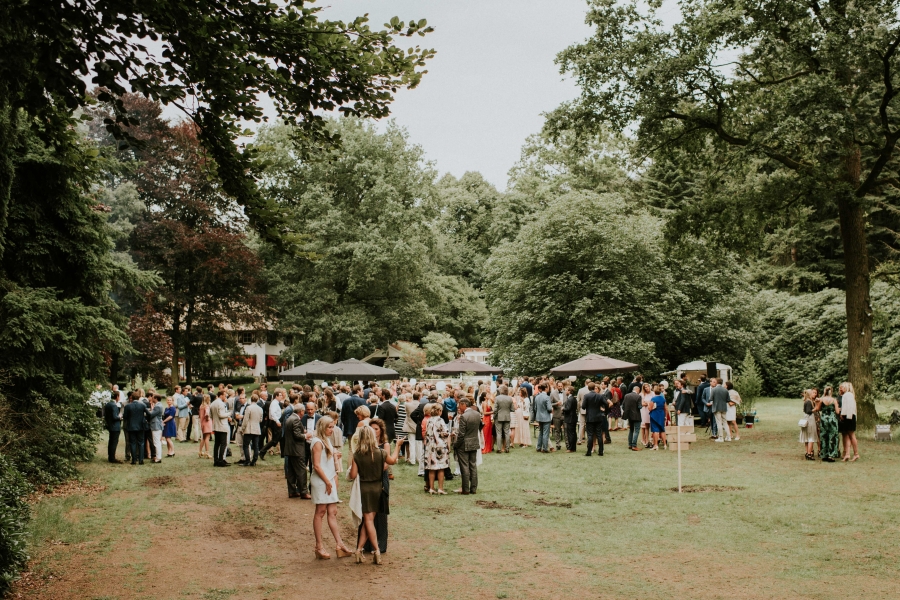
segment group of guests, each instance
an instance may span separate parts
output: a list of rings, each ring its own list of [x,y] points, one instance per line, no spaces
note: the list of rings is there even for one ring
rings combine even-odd
[[[799,421],[800,429],[799,441],[805,448],[805,458],[812,461],[816,459],[815,448],[823,462],[834,462],[840,458],[844,462],[855,462],[860,458],[856,434],[857,408],[853,386],[849,381],[839,384],[839,393],[837,397],[832,396],[832,387],[826,386],[821,397],[817,388],[803,390],[803,418]],[[843,452],[839,451],[842,438]]]
[[[143,465],[146,457],[153,463],[162,463],[162,443],[165,439],[167,452],[164,456],[171,457],[176,456],[173,441],[177,434],[176,420],[178,412],[171,397],[165,398],[152,389],[137,389],[127,393],[121,392],[115,384],[110,390],[102,390],[100,385],[92,396],[93,404],[98,408],[98,416],[102,418],[109,433],[107,452],[109,463],[123,463],[116,456],[119,440],[123,432],[125,437],[125,459],[133,464]],[[165,408],[161,405],[165,400]]]

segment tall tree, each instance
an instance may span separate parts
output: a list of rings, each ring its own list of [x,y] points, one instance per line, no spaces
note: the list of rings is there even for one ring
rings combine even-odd
[[[426,332],[443,327],[454,336],[471,328],[477,309],[456,298],[478,298],[464,278],[441,271],[435,259],[435,231],[427,224],[434,201],[434,170],[424,161],[422,148],[408,143],[405,131],[390,125],[384,133],[377,133],[372,125],[356,119],[342,119],[331,124],[342,140],[341,151],[299,160],[291,146],[292,129],[286,127],[264,128],[256,142],[272,150],[265,155],[271,165],[264,178],[265,193],[291,208],[289,217],[295,230],[305,234],[307,258],[271,255],[267,261],[269,293],[283,325],[296,332],[293,350],[298,359],[338,360],[360,355],[399,339],[419,341]]]
[[[318,18],[322,7],[312,7],[304,0],[211,0],[201,3],[166,0],[135,2],[131,0],[46,0],[38,8],[32,0],[9,0],[0,7],[0,109],[22,109],[36,117],[34,130],[47,140],[64,137],[72,122],[70,112],[87,103],[86,80],[103,89],[100,99],[114,103],[114,115],[106,124],[117,137],[127,136],[125,129],[132,124],[126,107],[117,99],[131,90],[163,104],[178,107],[198,125],[199,139],[219,166],[223,189],[243,207],[252,224],[280,244],[286,241],[278,208],[260,195],[253,181],[253,151],[237,147],[246,123],[264,120],[260,96],[270,97],[280,117],[296,127],[297,137],[316,142],[329,141],[322,112],[337,110],[349,115],[384,117],[397,88],[416,86],[424,72],[419,69],[434,52],[416,47],[405,50],[394,45],[395,36],[423,35],[430,30],[424,20],[407,23],[393,17],[383,30],[373,30],[364,16],[347,23]],[[8,176],[0,174],[0,216],[8,198]],[[6,142],[0,131],[0,148]]]
[[[759,174],[775,174],[790,203],[833,207],[840,224],[846,297],[849,377],[856,387],[862,422],[871,423],[876,413],[868,392],[872,389],[870,274],[866,215],[876,197],[884,194],[887,186],[900,186],[895,176],[895,148],[900,136],[900,113],[897,108],[900,27],[897,0],[829,1],[790,2],[785,0],[690,0],[680,4],[681,22],[667,29],[659,17],[660,3],[645,4],[635,1],[591,0],[588,20],[597,30],[589,40],[561,52],[558,63],[577,78],[582,89],[581,98],[558,109],[550,120],[551,130],[592,130],[602,125],[623,131],[636,125],[640,152],[646,155],[671,147],[698,153],[736,154],[743,161],[754,163]]]

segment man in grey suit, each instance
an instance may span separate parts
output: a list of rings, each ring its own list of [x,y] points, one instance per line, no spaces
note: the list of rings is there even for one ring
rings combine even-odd
[[[243,466],[255,466],[259,456],[259,440],[261,432],[261,424],[263,416],[262,408],[258,404],[258,396],[253,393],[250,405],[245,408],[243,417],[241,422],[242,436],[242,443],[244,458]]]
[[[726,421],[726,415],[728,404],[730,397],[726,388],[719,384],[718,378],[710,378],[709,398],[711,402],[717,428],[717,435],[716,442],[731,441],[730,430]],[[728,436],[723,440],[723,432]]]
[[[497,453],[504,452],[509,453],[510,437],[510,428],[511,414],[514,410],[513,400],[508,394],[508,387],[502,384],[498,389],[499,393],[495,399],[494,415],[495,427],[495,440],[497,445],[495,450]]]
[[[464,396],[458,403],[458,433],[453,445],[462,476],[462,495],[475,494],[478,485],[477,460],[477,452],[480,446],[479,433],[482,422],[480,413],[469,405],[471,401]]]
[[[549,453],[549,442],[550,426],[552,419],[552,406],[550,397],[547,393],[548,386],[545,382],[538,385],[538,393],[534,399],[532,411],[532,416],[539,426],[536,452]]]
[[[565,390],[563,381],[556,381],[556,387],[551,391],[550,396],[552,408],[552,417],[551,428],[553,439],[555,442],[555,450],[561,450],[562,441],[565,437],[564,428],[563,408],[567,397]]]

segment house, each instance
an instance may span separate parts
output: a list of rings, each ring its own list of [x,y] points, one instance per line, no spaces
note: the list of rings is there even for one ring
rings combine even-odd
[[[237,344],[241,348],[243,357],[248,369],[252,372],[254,377],[275,379],[280,371],[291,366],[279,356],[293,343],[293,335],[283,335],[273,330],[235,330]]]
[[[489,364],[487,359],[490,354],[490,349],[482,348],[462,348],[459,352],[460,357],[466,358],[470,360],[484,364]]]

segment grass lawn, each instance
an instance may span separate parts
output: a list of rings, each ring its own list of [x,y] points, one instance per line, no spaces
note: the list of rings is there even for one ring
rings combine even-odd
[[[675,452],[627,452],[624,432],[616,432],[604,458],[562,453],[539,455],[531,448],[485,457],[477,496],[427,497],[413,466],[398,465],[391,492],[390,543],[384,567],[351,564],[351,560],[313,561],[310,502],[288,500],[280,460],[273,456],[257,469],[216,469],[196,456],[195,444],[176,444],[177,456],[160,465],[108,465],[103,443],[95,460],[82,468],[85,486],[42,499],[34,505],[32,569],[13,593],[25,598],[198,598],[202,599],[307,597],[350,598],[798,598],[900,598],[900,581],[897,577],[900,534],[899,442],[877,443],[861,431],[859,463],[806,462],[798,439],[799,400],[767,399],[757,403],[761,422],[752,429],[742,429],[742,441],[723,445],[702,438],[683,454],[684,485],[723,486],[728,490],[677,494]],[[354,542],[346,503],[338,511],[346,540]],[[350,485],[341,482],[341,496],[346,500]]]

